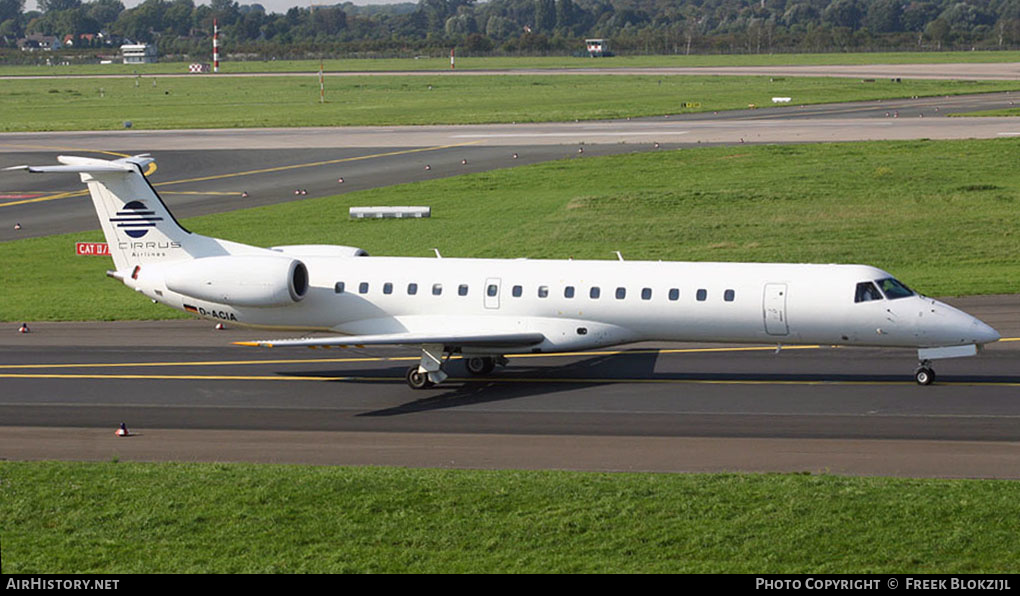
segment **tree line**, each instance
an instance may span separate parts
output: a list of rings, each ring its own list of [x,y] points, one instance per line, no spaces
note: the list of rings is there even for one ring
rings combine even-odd
[[[429,0],[395,5],[357,6],[351,3],[288,9],[284,14],[268,13],[261,4],[240,4],[232,0],[212,0],[211,5],[196,5],[193,0],[146,0],[135,8],[125,8],[120,0],[39,0],[39,11],[24,11],[24,0],[0,0],[0,47],[16,48],[17,40],[34,33],[72,39],[77,53],[127,41],[157,43],[161,57],[204,58],[210,53],[213,19],[219,24],[221,52],[237,57],[266,58],[440,55],[455,47],[460,55],[583,54],[585,38],[605,38],[615,53],[671,54],[983,49],[1014,49],[1020,46],[1020,0],[492,0],[482,3],[471,0]]]

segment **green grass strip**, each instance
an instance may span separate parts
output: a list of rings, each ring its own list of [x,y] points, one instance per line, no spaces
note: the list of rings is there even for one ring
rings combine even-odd
[[[466,471],[225,464],[49,463],[0,463],[0,533],[3,537],[3,573],[461,573],[466,572],[645,573],[1016,573],[1020,568],[1016,539],[1020,514],[1020,483],[1011,481],[857,478],[820,475],[689,475],[498,471]]]
[[[712,66],[858,65],[881,64],[1000,63],[1020,62],[1020,51],[971,51],[967,52],[902,52],[732,55],[652,55],[620,56],[598,59],[559,56],[537,57],[477,57],[457,56],[456,70],[518,69],[699,67]],[[65,75],[187,73],[191,62],[161,62],[147,65],[100,64],[40,65],[0,65],[0,76]],[[328,59],[321,62],[326,72],[450,71],[449,55],[433,57],[370,59]],[[287,72],[319,72],[320,60],[280,60],[234,61],[224,57],[220,65],[221,73],[256,72],[276,73]]]
[[[1020,138],[990,140],[881,142],[769,146],[712,147],[594,158],[584,157],[237,211],[186,220],[183,225],[198,233],[261,246],[289,244],[340,244],[363,247],[372,255],[431,256],[437,246],[445,257],[614,258],[617,249],[629,260],[660,260],[844,263],[866,263],[886,269],[923,294],[938,296],[1020,292],[1020,173],[1016,166]],[[0,243],[0,321],[145,319],[183,316],[152,303],[103,275],[112,265],[108,258],[76,256],[73,242],[103,240],[99,231]],[[431,219],[351,221],[347,212],[351,205],[431,205]],[[49,207],[58,211],[62,202],[80,198],[54,200]]]
[[[136,129],[289,127],[361,125],[407,125],[589,120],[728,110],[772,105],[772,96],[791,97],[793,105],[1014,90],[1020,90],[1020,81],[965,81],[905,80],[900,84],[884,78],[865,83],[861,79],[789,77],[774,81],[769,77],[579,75],[464,76],[371,76],[331,77],[326,82],[326,103],[321,103],[317,75],[226,78],[205,77],[160,79],[149,77],[113,79],[81,78],[54,80],[27,79],[7,80],[0,87],[0,132],[124,129],[126,120]]]

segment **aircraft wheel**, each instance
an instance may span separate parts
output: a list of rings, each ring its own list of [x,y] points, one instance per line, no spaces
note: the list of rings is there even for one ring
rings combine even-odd
[[[465,366],[468,372],[473,375],[482,375],[490,373],[494,370],[496,363],[494,358],[488,357],[469,357],[465,359]]]
[[[920,385],[929,385],[935,381],[935,373],[933,369],[925,366],[920,366],[915,372],[915,381]]]
[[[434,384],[428,379],[428,373],[419,372],[419,366],[414,366],[407,370],[405,377],[407,384],[413,389],[426,389],[432,387]]]

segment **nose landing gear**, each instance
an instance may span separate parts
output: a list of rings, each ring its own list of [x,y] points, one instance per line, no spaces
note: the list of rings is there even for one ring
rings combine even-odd
[[[915,371],[915,381],[920,385],[929,385],[933,383],[935,379],[935,372],[931,367],[931,360],[924,360],[920,362],[920,366]]]

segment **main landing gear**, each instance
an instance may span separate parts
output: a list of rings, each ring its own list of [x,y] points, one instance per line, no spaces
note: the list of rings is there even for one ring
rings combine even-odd
[[[411,389],[426,389],[442,383],[448,376],[443,369],[452,354],[441,345],[424,345],[422,349],[422,357],[419,364],[408,369],[404,378]],[[503,356],[494,357],[486,356],[471,356],[464,359],[465,367],[471,375],[476,376],[489,374],[495,369],[496,365],[505,366],[509,361]]]
[[[931,366],[931,360],[924,360],[920,362],[920,366],[915,371],[915,381],[920,385],[929,385],[933,383],[935,379],[935,372]]]

